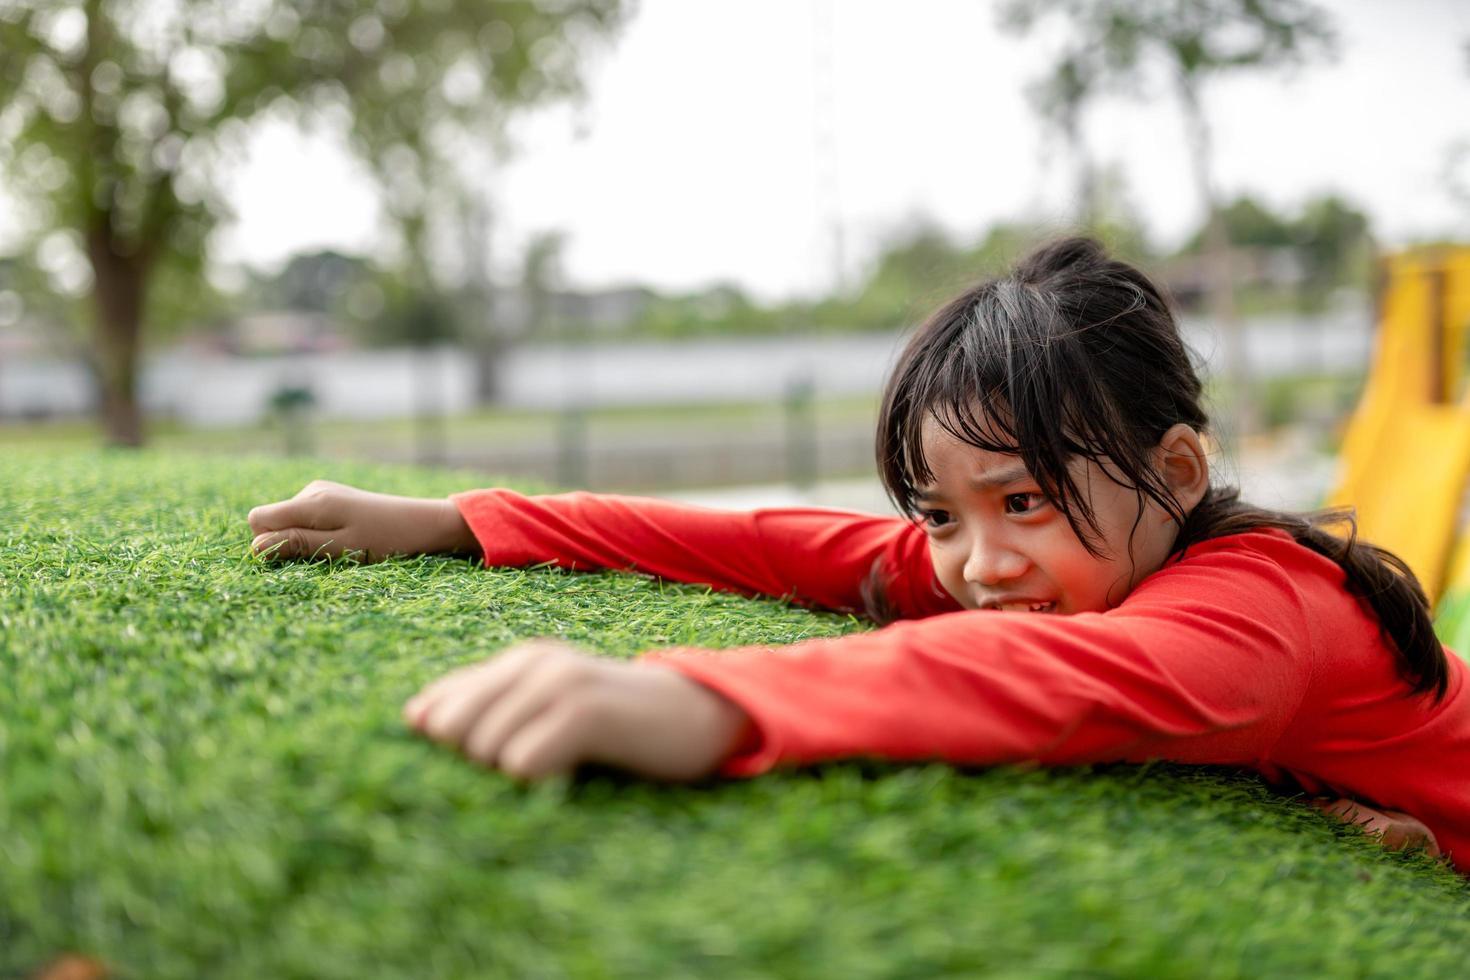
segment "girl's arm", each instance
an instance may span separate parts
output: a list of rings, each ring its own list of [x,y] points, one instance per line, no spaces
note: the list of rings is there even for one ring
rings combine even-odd
[[[960,608],[936,581],[922,530],[903,518],[817,508],[783,508],[729,511],[641,497],[580,492],[528,497],[502,488],[458,494],[452,498],[479,544],[487,565],[514,566],[546,561],[577,569],[625,569],[746,594],[788,597],[823,608],[861,612],[871,607],[869,589],[877,587],[895,616],[921,616]]]
[[[1142,583],[1122,606],[1108,612],[1068,616],[984,611],[963,612],[898,624],[876,632],[786,646],[723,651],[671,650],[647,654],[642,661],[671,667],[721,694],[748,714],[755,734],[746,751],[730,756],[721,767],[726,775],[751,775],[781,764],[809,763],[853,756],[941,760],[982,765],[1028,761],[1053,764],[1162,760],[1249,766],[1267,759],[1307,694],[1314,653],[1311,616],[1295,579],[1327,581],[1325,573],[1304,563],[1317,557],[1290,542],[1250,534],[1260,548],[1211,542]]]
[[[540,642],[454,674],[426,688],[405,710],[410,724],[480,760],[530,777],[566,770],[585,760],[612,762],[652,776],[666,773],[652,762],[672,746],[691,772],[749,776],[773,767],[859,756],[969,763],[1141,761],[1156,758],[1199,763],[1252,764],[1264,761],[1302,702],[1312,671],[1313,639],[1293,575],[1311,576],[1313,569],[1287,568],[1249,547],[1218,548],[1212,541],[1191,558],[1149,578],[1115,611],[1069,616],[983,611],[941,615],[872,632],[775,648],[659,651],[632,662],[603,661]],[[677,721],[688,712],[708,716],[714,704],[729,705],[728,725],[715,733]],[[522,727],[550,747],[529,762],[507,746]],[[675,672],[696,683],[677,688],[652,677]],[[1286,559],[1312,554],[1287,541]],[[642,700],[631,692],[645,687],[660,694]]]
[[[772,650],[667,651],[627,663],[589,656],[551,640],[523,644],[494,659],[453,672],[428,686],[404,707],[407,723],[479,762],[526,779],[572,772],[581,762],[602,762],[657,779],[690,779],[712,774],[751,775],[776,765],[864,755],[903,759],[940,758],[959,763],[1141,761],[1152,759],[1275,767],[1275,748],[1305,698],[1315,659],[1308,594],[1340,587],[1293,546],[1252,535],[1261,550],[1234,548],[1201,555],[1144,584],[1120,610],[1063,619],[1022,613],[982,612],[940,617],[875,633]],[[1406,813],[1328,797],[1312,804],[1377,836],[1387,848],[1418,847],[1439,854],[1435,836],[1422,822]]]
[[[569,775],[582,763],[598,762],[623,768],[652,779],[678,782],[711,775],[723,760],[741,751],[754,738],[748,716],[731,702],[676,671],[588,656],[558,641],[538,640],[518,645],[493,659],[456,670],[433,682],[404,706],[405,721],[425,734],[464,753],[469,759],[526,780]],[[1435,836],[1423,822],[1402,811],[1372,808],[1350,799],[1317,798],[1307,802],[1376,838],[1389,850],[1421,848],[1432,856],[1442,855]]]
[[[486,565],[516,566],[550,561],[568,568],[631,570],[747,594],[789,597],[823,608],[860,612],[880,606],[894,617],[915,617],[959,608],[937,583],[921,529],[902,518],[814,508],[726,511],[648,498],[582,493],[527,497],[505,489],[477,490],[442,499],[409,498],[369,492],[327,481],[315,481],[290,500],[255,508],[249,514],[255,552],[283,558],[352,555],[371,562],[392,555],[430,553],[482,554]]]

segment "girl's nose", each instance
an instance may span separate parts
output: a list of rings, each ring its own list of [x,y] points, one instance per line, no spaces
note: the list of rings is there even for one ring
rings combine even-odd
[[[968,583],[990,587],[1019,578],[1029,569],[1029,561],[1026,556],[1003,542],[992,539],[977,538],[972,544],[963,569],[963,577]]]

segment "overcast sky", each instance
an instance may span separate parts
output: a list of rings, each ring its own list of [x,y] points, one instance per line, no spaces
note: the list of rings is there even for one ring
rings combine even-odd
[[[857,276],[883,234],[922,215],[967,238],[996,220],[1030,216],[1061,223],[1072,210],[1070,162],[1044,134],[1025,101],[1024,86],[1046,68],[1047,39],[1020,40],[997,31],[992,4],[970,0],[643,0],[627,31],[590,66],[587,105],[543,111],[515,126],[520,155],[485,178],[498,212],[494,237],[497,263],[509,267],[529,233],[558,227],[568,234],[567,277],[582,286],[641,281],[673,289],[734,280],[768,297],[812,292],[835,280],[832,224],[842,228],[846,276]],[[1455,142],[1470,142],[1470,2],[1463,0],[1339,0],[1330,3],[1342,35],[1338,60],[1291,76],[1261,75],[1220,81],[1205,96],[1215,131],[1218,182],[1227,195],[1248,190],[1283,208],[1319,191],[1338,190],[1368,208],[1380,233],[1393,242],[1430,235],[1470,236],[1470,209],[1446,192],[1446,161]],[[276,266],[293,251],[325,245],[370,251],[380,239],[377,207],[365,177],[329,140],[267,127],[253,143],[249,160],[226,181],[240,219],[220,235],[218,255],[226,263]],[[1174,244],[1200,220],[1177,107],[1162,91],[1150,101],[1106,100],[1088,119],[1088,137],[1097,159],[1121,167],[1132,204],[1158,244]]]

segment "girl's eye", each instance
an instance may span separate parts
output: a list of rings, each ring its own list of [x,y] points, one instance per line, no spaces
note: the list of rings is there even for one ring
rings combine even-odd
[[[936,529],[946,525],[952,521],[951,515],[947,511],[939,510],[924,510],[920,512],[920,518],[925,527],[931,529]]]
[[[1046,502],[1045,497],[1038,493],[1020,493],[1008,495],[1005,499],[1005,509],[1008,514],[1018,515],[1031,513],[1043,506]]]

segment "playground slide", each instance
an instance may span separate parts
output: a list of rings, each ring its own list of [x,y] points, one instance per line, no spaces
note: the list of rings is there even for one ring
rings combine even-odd
[[[1470,553],[1460,508],[1470,473],[1470,392],[1466,392],[1466,358],[1470,329],[1470,247],[1400,254],[1388,260],[1377,347],[1364,395],[1346,433],[1342,454],[1344,471],[1341,484],[1328,500],[1331,505],[1351,504],[1358,510],[1359,535],[1400,555],[1416,573],[1438,610],[1437,627],[1447,643],[1470,652]]]

